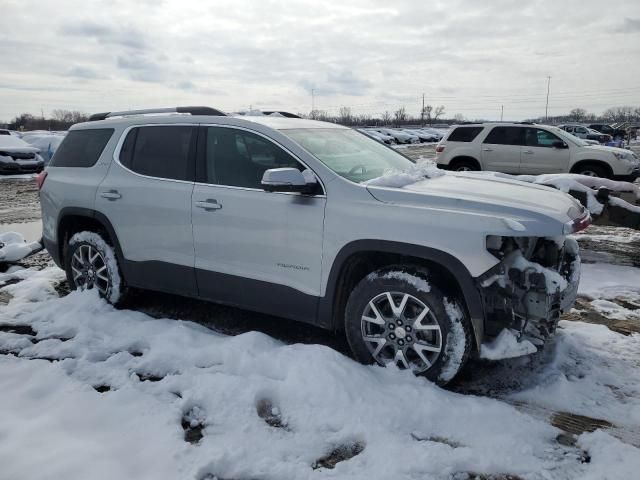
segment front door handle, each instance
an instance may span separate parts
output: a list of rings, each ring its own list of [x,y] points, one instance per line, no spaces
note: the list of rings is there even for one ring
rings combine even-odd
[[[493,149],[486,147],[482,149],[484,150],[483,151],[489,152],[493,151]]]
[[[222,204],[218,203],[217,200],[213,199],[207,199],[204,201],[199,201],[195,202],[195,206],[199,208],[201,208],[207,211],[212,211],[217,210],[222,208]]]
[[[527,154],[533,154],[534,152],[530,150],[523,150],[522,153]]]
[[[110,190],[101,193],[101,197],[109,200],[112,201],[122,198],[122,195],[116,190]]]

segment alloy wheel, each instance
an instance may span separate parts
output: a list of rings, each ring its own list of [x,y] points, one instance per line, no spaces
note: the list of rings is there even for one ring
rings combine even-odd
[[[88,244],[82,244],[77,248],[72,257],[71,265],[73,281],[77,289],[88,289],[97,288],[102,295],[106,297],[110,287],[110,281],[107,268],[106,263],[101,253],[94,247]]]
[[[401,368],[410,369],[417,374],[423,373],[433,365],[442,351],[442,334],[440,326],[435,316],[426,304],[414,296],[406,293],[396,292],[383,292],[369,301],[365,308],[361,318],[361,329],[362,337],[368,349],[375,361],[382,365],[394,364]]]

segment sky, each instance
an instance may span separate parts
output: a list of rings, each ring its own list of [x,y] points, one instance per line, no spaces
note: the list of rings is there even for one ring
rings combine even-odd
[[[598,113],[611,106],[640,105],[640,0],[559,0],[385,0],[286,0],[178,0],[95,1],[87,0],[0,0],[0,121],[6,121],[23,112],[48,116],[53,109],[79,110],[87,113],[183,105],[205,105],[228,111],[248,109],[274,109],[308,113],[312,107],[335,115],[342,106],[375,116],[404,106],[409,114],[418,115],[422,103],[445,106],[446,117],[460,114],[469,119],[498,120],[503,105],[505,121],[544,116],[548,79],[550,75],[549,115],[562,114],[577,106]]]

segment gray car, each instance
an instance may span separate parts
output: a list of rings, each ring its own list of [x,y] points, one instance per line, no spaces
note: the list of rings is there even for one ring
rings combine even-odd
[[[0,138],[0,174],[20,174],[37,173],[43,170],[44,166],[44,161],[39,153],[39,149],[32,146],[12,135],[2,135]]]

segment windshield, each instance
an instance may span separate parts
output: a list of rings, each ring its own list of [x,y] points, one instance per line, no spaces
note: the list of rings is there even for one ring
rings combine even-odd
[[[560,128],[553,126],[546,126],[550,131],[564,139],[566,141],[570,141],[570,142],[579,146],[588,146],[589,143],[570,133]]]
[[[335,128],[319,129],[298,129],[284,130],[283,132],[337,174],[354,182],[361,183],[383,175],[387,170],[406,170],[412,168],[414,163],[409,159],[369,137],[352,129],[339,129]]]

